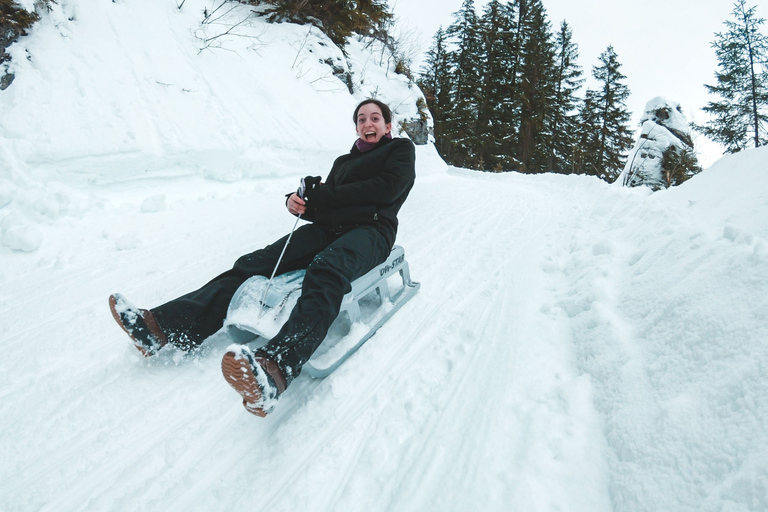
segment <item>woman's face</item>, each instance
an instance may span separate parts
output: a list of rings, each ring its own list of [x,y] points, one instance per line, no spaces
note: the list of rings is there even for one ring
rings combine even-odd
[[[370,143],[376,143],[391,130],[391,123],[385,123],[380,107],[373,103],[368,103],[360,107],[357,116],[357,125],[356,130],[359,137],[364,141]]]

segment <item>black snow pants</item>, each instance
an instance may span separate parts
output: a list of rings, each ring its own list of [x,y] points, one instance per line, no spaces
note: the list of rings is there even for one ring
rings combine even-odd
[[[374,226],[361,226],[341,234],[333,234],[314,224],[308,224],[300,227],[294,232],[276,274],[307,268],[301,295],[287,322],[273,339],[262,348],[281,367],[288,383],[294,379],[325,337],[330,326],[338,315],[343,296],[351,290],[351,282],[386,260],[391,250],[385,237]],[[250,277],[258,275],[270,277],[287,239],[287,235],[272,244],[238,259],[231,270],[219,275],[201,288],[151,310],[170,342],[184,350],[194,349],[222,327],[230,301],[239,286]]]

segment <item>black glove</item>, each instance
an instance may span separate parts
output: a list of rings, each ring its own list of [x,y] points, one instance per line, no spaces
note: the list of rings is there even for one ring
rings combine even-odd
[[[300,197],[306,201],[309,200],[310,197],[315,188],[321,183],[321,176],[308,176],[301,179],[301,184],[297,192]]]

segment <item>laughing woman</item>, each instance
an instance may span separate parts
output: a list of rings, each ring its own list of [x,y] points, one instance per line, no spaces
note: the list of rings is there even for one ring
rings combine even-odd
[[[229,351],[223,356],[222,367],[225,379],[242,397],[245,408],[256,415],[265,416],[321,343],[339,312],[343,296],[351,290],[351,282],[384,261],[394,245],[398,223],[397,214],[413,186],[415,177],[415,149],[409,139],[391,137],[391,112],[387,105],[375,99],[368,99],[358,105],[353,115],[358,137],[350,152],[337,158],[325,182],[319,177],[306,177],[303,195],[292,193],[285,203],[289,212],[311,222],[296,229],[275,274],[306,268],[301,295],[288,320],[275,337],[256,352],[244,347],[236,351]],[[199,289],[150,310],[135,308],[119,294],[110,295],[109,304],[114,318],[145,356],[151,357],[168,342],[183,350],[194,350],[208,337],[221,328],[231,299],[240,285],[254,275],[270,276],[286,243],[287,235],[271,245],[239,258],[231,269],[221,274]]]

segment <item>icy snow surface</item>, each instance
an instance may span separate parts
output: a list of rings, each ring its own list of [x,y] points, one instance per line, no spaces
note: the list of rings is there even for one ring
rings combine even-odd
[[[141,357],[108,313],[107,296],[119,290],[138,306],[151,307],[198,287],[244,254],[284,235],[295,221],[284,209],[284,196],[305,174],[323,174],[355,138],[349,114],[357,101],[374,90],[403,109],[414,101],[402,78],[371,64],[378,56],[353,43],[349,62],[360,90],[353,98],[335,77],[319,79],[328,67],[308,57],[301,72],[290,68],[309,28],[253,23],[268,45],[249,51],[250,40],[229,39],[230,49],[201,51],[194,36],[204,2],[188,0],[181,11],[166,1],[109,2],[60,0],[39,30],[13,48],[17,79],[0,97],[0,224],[6,237],[29,227],[39,235],[0,246],[0,504],[2,511],[208,511],[213,510],[404,511],[768,511],[768,147],[727,157],[680,187],[661,192],[615,187],[590,177],[480,173],[446,167],[430,146],[417,148],[417,183],[401,212],[398,240],[422,289],[367,343],[326,380],[297,379],[265,420],[247,413],[220,373],[220,359],[230,341],[217,334],[192,356],[166,349],[150,361]],[[199,100],[189,102],[182,87],[200,91]]]

